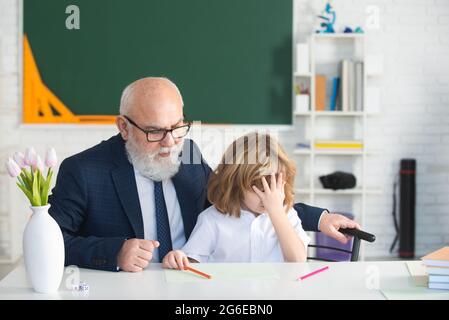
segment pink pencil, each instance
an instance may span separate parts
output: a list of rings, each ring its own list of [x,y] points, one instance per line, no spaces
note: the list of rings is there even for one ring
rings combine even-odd
[[[330,268],[328,267],[330,266],[327,266],[322,268],[307,274],[298,278],[297,280],[304,280],[309,277],[324,271]]]

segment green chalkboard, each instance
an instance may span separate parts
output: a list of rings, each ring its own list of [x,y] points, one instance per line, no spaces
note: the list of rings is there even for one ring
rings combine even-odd
[[[122,90],[126,85],[139,78],[147,76],[166,76],[177,84],[184,98],[186,116],[191,120],[200,120],[204,123],[261,124],[291,124],[292,52],[292,0],[38,0],[24,0],[24,32],[27,36],[43,82],[75,115],[116,115]],[[66,8],[70,5],[77,5],[80,11],[80,30],[66,28]]]

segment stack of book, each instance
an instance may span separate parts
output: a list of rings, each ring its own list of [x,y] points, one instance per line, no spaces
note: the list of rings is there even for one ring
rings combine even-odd
[[[364,66],[363,62],[350,60],[343,60],[341,63],[341,75],[340,98],[340,107],[342,111],[363,111],[363,72]]]
[[[360,61],[345,59],[340,62],[340,74],[336,77],[328,77],[325,75],[316,75],[315,80],[315,111],[323,111],[327,110],[332,111],[341,111],[345,112],[358,111],[364,111],[364,63]],[[331,85],[329,91],[327,87],[328,83]],[[328,107],[325,105],[328,101]]]
[[[314,144],[316,150],[331,150],[352,151],[361,151],[363,148],[363,144],[361,141],[353,140],[348,141],[336,140],[316,140]]]
[[[432,289],[442,289],[449,290],[449,245],[427,255],[422,258],[423,264],[425,265],[426,269],[429,279],[428,283],[428,287]]]

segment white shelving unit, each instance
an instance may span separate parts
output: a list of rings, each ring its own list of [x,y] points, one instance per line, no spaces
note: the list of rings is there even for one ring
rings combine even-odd
[[[297,186],[296,190],[297,200],[328,208],[333,211],[349,212],[353,214],[358,222],[363,226],[365,218],[366,204],[366,196],[374,194],[380,194],[383,190],[376,188],[368,188],[366,184],[366,164],[368,156],[379,154],[376,150],[366,150],[366,127],[369,116],[378,115],[366,113],[366,90],[369,76],[363,73],[363,111],[316,111],[315,89],[315,75],[324,74],[329,79],[339,75],[340,63],[342,59],[351,59],[366,62],[365,39],[365,34],[312,34],[308,40],[310,68],[310,72],[293,72],[293,85],[300,84],[308,86],[310,94],[310,103],[308,111],[296,112],[296,106],[293,102],[293,115],[295,131],[298,138],[296,142],[310,145],[310,148],[297,148],[293,152],[298,164]],[[322,188],[319,176],[329,174],[336,170],[354,173],[358,182],[355,188],[336,191]],[[316,140],[356,140],[364,143],[362,150],[317,150],[314,145]],[[360,259],[364,259],[364,249],[362,244],[360,255]],[[326,104],[327,106],[330,94],[328,90]],[[295,95],[293,91],[293,101],[295,101]],[[329,80],[326,85],[329,89]],[[332,163],[336,164],[333,168]],[[296,51],[293,56],[296,57]]]

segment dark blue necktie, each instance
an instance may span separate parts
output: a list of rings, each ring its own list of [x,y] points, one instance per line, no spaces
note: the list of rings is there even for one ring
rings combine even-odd
[[[171,238],[169,220],[162,186],[162,182],[158,181],[154,181],[154,187],[155,205],[156,217],[157,239],[159,241],[160,245],[158,249],[159,251],[159,261],[162,262],[162,260],[168,252],[172,250],[172,242]]]

